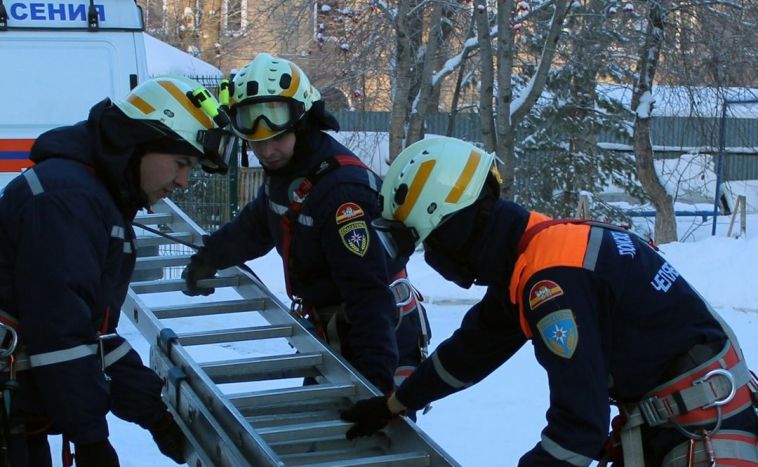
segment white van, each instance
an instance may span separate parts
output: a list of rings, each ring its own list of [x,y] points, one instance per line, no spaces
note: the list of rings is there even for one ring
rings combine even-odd
[[[140,82],[148,77],[143,30],[144,26],[142,11],[132,0],[9,0],[0,0],[0,89],[4,90],[0,110],[0,187],[4,185],[22,169],[31,165],[28,154],[34,139],[46,130],[86,119],[91,106],[105,97],[117,98],[125,95]]]

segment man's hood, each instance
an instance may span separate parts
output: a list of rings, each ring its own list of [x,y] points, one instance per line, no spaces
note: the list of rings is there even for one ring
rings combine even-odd
[[[139,176],[139,161],[147,144],[165,138],[166,134],[159,129],[128,117],[107,98],[91,108],[88,120],[77,124],[53,129],[39,136],[32,147],[30,158],[35,164],[51,158],[62,158],[77,161],[92,167],[108,188],[119,206],[128,213],[147,206],[147,199],[140,189]]]

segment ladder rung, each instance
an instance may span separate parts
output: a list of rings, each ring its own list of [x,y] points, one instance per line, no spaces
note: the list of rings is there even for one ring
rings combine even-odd
[[[173,255],[169,256],[152,256],[138,257],[136,261],[135,270],[156,269],[156,268],[169,267],[184,266],[188,264],[190,259],[190,255]]]
[[[261,428],[273,426],[278,426],[288,424],[297,424],[310,423],[335,419],[338,415],[338,411],[334,410],[312,410],[314,411],[302,412],[298,411],[279,414],[270,414],[258,416],[246,417],[247,421],[256,428]]]
[[[328,438],[340,436],[344,437],[345,433],[352,424],[339,420],[332,420],[302,424],[263,428],[257,429],[257,432],[268,442],[294,440],[306,438],[314,439],[323,438]]]
[[[230,360],[204,363],[200,365],[207,375],[217,384],[262,380],[292,378],[318,375],[315,367],[323,363],[323,355],[318,353],[310,354],[295,354],[283,356],[272,356]]]
[[[150,246],[163,245],[174,245],[175,243],[174,239],[183,240],[181,241],[191,242],[194,238],[193,234],[186,232],[174,232],[169,234],[173,239],[166,238],[161,236],[153,235],[137,236],[135,240],[136,245],[138,248]]]
[[[135,293],[139,294],[154,293],[179,291],[186,290],[185,280],[181,279],[170,279],[168,280],[162,280],[135,282],[130,284]],[[202,287],[233,287],[239,285],[239,276],[227,276],[225,277],[219,277],[198,281],[198,285]]]
[[[226,330],[226,329],[183,334],[179,336],[180,344],[187,346],[224,343],[229,342],[234,342],[275,338],[291,337],[293,334],[293,328],[289,325],[268,325]]]
[[[208,302],[157,307],[153,308],[153,312],[158,319],[162,319],[186,317],[211,315],[240,312],[253,311],[259,311],[265,308],[265,300],[261,299],[256,300],[252,299],[242,299],[240,300],[231,300],[220,302]],[[206,285],[205,280],[197,282],[201,285]],[[184,282],[182,279],[181,284],[183,290]],[[210,279],[211,282],[216,279]]]
[[[312,467],[337,467],[360,466],[366,467],[373,466],[382,467],[397,466],[406,467],[404,466],[426,465],[430,464],[429,455],[423,452],[409,452],[394,454],[386,454],[369,451],[362,451],[366,455],[361,457],[356,455],[357,453],[351,451],[339,452],[311,453],[311,458],[308,459],[307,453],[295,456],[287,456],[287,465],[296,465]]]
[[[384,431],[380,431],[372,436],[366,437],[362,437],[349,441],[345,438],[344,433],[330,438],[320,437],[316,439],[308,438],[304,438],[292,441],[271,442],[269,444],[276,452],[279,456],[284,456],[307,452],[342,451],[350,449],[368,450],[369,449],[379,450],[379,452],[389,452],[391,441]]]
[[[237,394],[229,394],[228,399],[237,407],[254,407],[258,405],[277,404],[284,405],[310,399],[324,399],[355,396],[356,389],[354,385],[334,384],[319,384],[317,385],[305,386],[298,388],[288,388]]]
[[[336,413],[346,409],[352,404],[348,397],[341,398],[329,399],[300,400],[289,403],[285,405],[277,404],[265,404],[248,407],[238,407],[240,413],[246,418],[286,416],[288,414],[306,414],[323,410],[330,410]]]
[[[166,224],[170,224],[173,220],[173,214],[169,213],[146,213],[144,214],[139,214],[135,217],[135,221],[144,224],[149,225]]]

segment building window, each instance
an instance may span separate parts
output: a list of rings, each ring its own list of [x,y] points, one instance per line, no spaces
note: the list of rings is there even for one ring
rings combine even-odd
[[[243,33],[247,27],[247,20],[248,0],[223,0],[222,5],[222,16],[223,20],[222,29],[228,35],[237,35]]]

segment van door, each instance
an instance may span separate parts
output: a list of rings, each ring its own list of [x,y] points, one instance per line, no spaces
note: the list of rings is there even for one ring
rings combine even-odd
[[[132,1],[107,0],[98,2],[96,29],[88,28],[88,17],[84,13],[89,1],[77,0],[61,3],[46,3],[29,0],[12,0],[5,3],[8,16],[8,30],[0,32],[0,89],[5,90],[0,117],[0,172],[16,172],[29,165],[28,153],[35,138],[46,130],[86,119],[91,106],[106,97],[116,98],[125,96],[134,85],[146,78],[146,69],[141,11]],[[132,11],[125,15],[122,8],[131,4]]]

